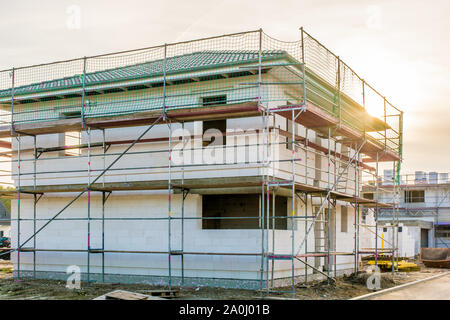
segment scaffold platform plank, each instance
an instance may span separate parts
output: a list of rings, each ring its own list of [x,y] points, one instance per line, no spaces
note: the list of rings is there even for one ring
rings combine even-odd
[[[236,194],[241,193],[256,194],[260,194],[264,179],[262,176],[239,176],[237,177],[203,178],[187,179],[172,179],[171,184],[175,193],[182,189],[189,189],[190,194]],[[96,192],[131,191],[144,190],[168,190],[168,180],[151,180],[147,181],[114,182],[96,183],[91,185],[89,189]],[[21,193],[30,194],[59,193],[72,192],[80,192],[87,189],[87,184],[63,184],[59,185],[51,185],[21,186]],[[362,205],[374,208],[377,204],[376,200],[371,200],[340,192],[335,191],[331,191],[330,196],[336,200],[353,203],[356,202]],[[328,193],[328,189],[313,186],[298,182],[295,182],[295,192],[302,192],[318,196],[324,196]],[[276,191],[277,195],[288,196],[292,196],[292,189],[288,186],[280,186]],[[13,198],[17,196],[17,190],[5,190],[0,193],[0,198]],[[393,205],[378,202],[379,207],[390,207]],[[273,184],[277,179],[272,179]],[[275,191],[269,190],[270,194]],[[282,182],[286,180],[279,180]]]
[[[333,127],[337,128],[336,133],[360,144],[366,138],[368,140],[362,148],[360,152],[370,158],[362,159],[367,162],[375,161],[378,152],[379,157],[379,161],[396,161],[400,159],[398,154],[386,148],[383,144],[368,136],[361,133],[345,124],[339,123],[339,119],[316,106],[308,102],[304,110],[306,110],[294,121],[310,129],[322,131],[324,127]],[[168,107],[166,114],[168,119],[175,121],[212,120],[256,116],[261,115],[261,111],[256,101],[252,101],[232,104],[202,107],[183,108],[171,109]],[[99,129],[114,128],[132,126],[146,125],[156,120],[162,113],[162,109],[139,112],[123,115],[109,116],[90,118],[85,119],[86,125]],[[82,122],[81,118],[68,119],[37,122],[33,123],[15,124],[15,132],[27,135],[48,134],[72,131],[78,131],[82,130]],[[0,138],[11,137],[11,128],[7,125],[0,128]],[[291,117],[291,111],[282,111],[276,113],[288,119]],[[376,126],[381,128],[379,124]]]
[[[242,103],[203,107],[183,108],[171,109],[167,108],[166,117],[174,121],[214,120],[229,118],[247,117],[260,115],[260,110],[256,102],[244,102]],[[148,125],[162,115],[162,109],[139,112],[123,115],[98,117],[85,119],[86,125],[101,129],[108,128],[114,128],[131,126]],[[71,131],[78,131],[82,130],[82,118],[68,119],[36,122],[32,123],[15,124],[15,131],[27,135],[50,134]],[[10,126],[2,126],[0,129],[0,138],[11,137],[11,130]]]

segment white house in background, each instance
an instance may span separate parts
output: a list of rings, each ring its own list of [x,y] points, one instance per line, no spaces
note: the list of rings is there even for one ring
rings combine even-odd
[[[11,217],[10,213],[7,208],[6,208],[2,202],[0,202],[0,238],[3,237],[10,237],[11,229],[11,220],[10,222]]]
[[[402,175],[400,188],[399,221],[403,228],[399,230],[400,240],[404,237],[408,238],[412,237],[414,242],[414,254],[419,255],[421,247],[430,247],[445,248],[450,247],[450,183],[449,174],[445,173],[416,171],[415,174]],[[383,223],[389,224],[392,219],[392,209],[381,209],[379,219]],[[392,202],[392,193],[388,192],[381,192],[380,197],[380,201],[385,202]],[[386,237],[390,239],[392,236],[389,232],[389,227],[382,230],[386,232]],[[388,180],[390,172],[385,172],[385,180]],[[384,185],[383,188],[389,189],[389,185]]]

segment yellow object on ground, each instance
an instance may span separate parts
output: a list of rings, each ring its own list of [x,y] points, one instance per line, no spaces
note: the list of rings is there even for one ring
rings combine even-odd
[[[420,267],[416,264],[405,260],[402,260],[398,262],[398,266],[396,262],[394,264],[394,268],[400,271],[408,272],[411,271],[420,271]],[[388,271],[392,269],[392,261],[382,260],[377,261],[377,263],[378,267],[383,270],[387,270]],[[367,261],[368,266],[369,265],[375,265],[375,260],[371,260]]]

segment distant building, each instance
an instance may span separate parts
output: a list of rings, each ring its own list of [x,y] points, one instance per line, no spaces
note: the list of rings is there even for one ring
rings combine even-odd
[[[10,213],[6,207],[4,206],[2,202],[0,202],[0,237],[10,237],[11,222],[10,221],[11,217]]]
[[[403,227],[399,229],[399,237],[402,238],[401,232],[408,232],[414,239],[414,250],[415,254],[419,254],[421,247],[434,247],[445,248],[450,247],[450,182],[448,173],[444,173],[416,171],[415,174],[403,175],[401,179],[398,214],[399,225]],[[379,201],[384,202],[392,203],[392,183],[384,182],[380,186]],[[393,209],[383,209],[379,209],[379,222],[386,225],[392,222]],[[384,228],[387,238],[391,238],[388,228]]]

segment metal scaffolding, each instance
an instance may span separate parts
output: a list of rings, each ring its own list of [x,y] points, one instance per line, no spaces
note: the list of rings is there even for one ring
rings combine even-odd
[[[307,282],[312,271],[326,277],[329,283],[338,276],[338,256],[354,256],[354,273],[359,271],[361,255],[373,254],[378,257],[378,212],[380,207],[393,209],[392,225],[397,231],[397,237],[392,240],[392,248],[381,251],[391,253],[394,261],[398,236],[398,195],[391,204],[378,202],[379,183],[378,162],[392,162],[394,169],[394,193],[398,194],[398,183],[402,150],[402,113],[362,79],[337,56],[301,28],[299,42],[285,42],[273,39],[260,30],[171,44],[155,47],[25,68],[15,68],[0,73],[0,101],[9,112],[0,115],[8,128],[4,134],[0,127],[0,137],[13,137],[16,141],[17,156],[13,151],[1,154],[12,158],[2,162],[16,163],[16,170],[10,174],[15,181],[15,191],[2,191],[3,197],[17,195],[16,238],[17,246],[5,253],[17,252],[16,277],[21,278],[21,254],[33,253],[33,278],[37,277],[36,258],[39,252],[77,252],[86,254],[86,280],[92,282],[91,255],[101,255],[101,280],[106,281],[105,253],[121,254],[132,253],[167,255],[167,286],[172,289],[174,278],[181,278],[179,285],[185,285],[185,256],[192,255],[246,256],[260,258],[259,277],[261,295],[276,292],[295,293],[296,284],[301,280]],[[197,188],[235,188],[245,186],[260,189],[258,217],[238,216],[231,218],[238,220],[257,220],[261,235],[261,252],[225,252],[185,251],[185,222],[191,220],[219,220],[225,217],[185,217],[185,199]],[[258,179],[236,177],[235,182],[205,182],[185,178],[185,171],[201,168],[204,164],[185,163],[186,140],[193,137],[184,135],[185,123],[196,120],[237,118],[260,116],[257,146],[262,151],[261,160],[243,162],[258,167],[261,173]],[[167,221],[167,250],[130,250],[108,249],[105,243],[105,221]],[[168,197],[167,215],[163,217],[107,217],[105,206],[112,194],[121,190],[166,190]],[[37,236],[53,221],[86,221],[87,248],[71,249],[39,248],[36,243]],[[354,208],[353,251],[337,251],[336,208],[338,203],[347,202]],[[202,81],[209,82],[208,92],[246,92],[224,103],[208,104],[190,101],[191,91],[181,87],[175,95],[170,89],[176,85],[193,85]],[[143,170],[166,169],[167,179],[123,184],[107,182],[106,174],[127,170]],[[71,157],[86,162],[85,170],[38,171],[38,162],[67,159],[65,155],[41,157],[52,152],[64,152],[72,149],[87,150]],[[57,134],[68,130],[81,130],[87,142],[69,146],[38,148],[36,138],[42,134]],[[65,206],[50,218],[39,218],[39,200],[49,192],[79,192]],[[132,155],[159,155],[168,155],[165,165],[113,167],[122,158]],[[139,125],[147,127],[133,140],[107,141],[105,129]],[[38,178],[47,175],[86,174],[86,184],[44,185]],[[203,64],[212,63],[218,54],[220,58],[215,66],[222,72],[199,69],[189,78],[181,78],[175,69],[186,64],[190,68],[201,60]],[[87,197],[86,217],[64,219],[61,214],[83,195]],[[275,241],[277,220],[286,220],[286,231],[290,231],[290,252]],[[360,248],[360,228],[375,228],[375,248]],[[290,277],[282,277],[287,290],[277,290],[276,263],[289,262]],[[22,218],[21,213],[21,194],[33,196],[33,218]],[[290,212],[285,216],[276,216],[275,203],[279,195],[289,196]],[[167,142],[167,148],[144,151],[132,151],[138,143]],[[101,217],[91,216],[91,193],[101,193]],[[33,140],[32,158],[22,158],[21,138],[31,136]],[[92,222],[101,222],[101,248],[92,247]],[[375,226],[361,222],[361,208],[373,209]],[[365,199],[359,192],[366,182],[377,189],[374,199]],[[243,77],[237,90],[218,85],[214,81],[230,81]],[[290,157],[277,159],[273,153],[277,146],[283,146],[290,151]],[[21,223],[33,221],[31,236],[21,238]],[[181,142],[181,164],[172,163],[175,142]],[[151,136],[157,125],[167,125],[167,137]],[[181,224],[180,244],[174,246],[173,223]],[[181,194],[180,215],[174,215],[173,194]],[[382,110],[381,120],[366,113],[374,105]],[[105,81],[113,73],[123,75],[123,84]],[[275,174],[278,166],[287,163],[286,180]],[[310,259],[324,259],[326,270],[320,270]],[[152,89],[162,92],[157,97],[146,95],[139,91]],[[153,72],[159,80],[145,80],[144,71]],[[109,148],[116,145],[127,145],[121,152],[109,152]],[[173,259],[180,257],[180,271],[174,273]],[[32,172],[23,172],[20,165],[32,162]],[[179,124],[184,132],[180,137],[174,134],[174,124]],[[21,177],[32,177],[32,186],[21,184]],[[276,119],[286,119],[285,130],[275,125]],[[92,142],[92,137],[97,132],[101,132],[102,142]],[[101,158],[102,168],[93,168],[92,161]],[[299,239],[299,221],[304,225],[304,235]],[[298,261],[304,266],[304,276],[297,271]],[[202,145],[188,148],[190,152],[205,149]],[[317,249],[311,251],[312,230]],[[126,101],[114,95],[126,92]],[[269,70],[275,70],[273,79],[266,76]],[[306,129],[303,136],[298,132],[299,125]],[[326,159],[326,170],[322,169],[321,160]],[[51,110],[44,107],[49,100],[52,104]],[[58,115],[52,113],[55,109],[62,110]],[[54,89],[59,97],[50,96]],[[376,168],[369,167],[370,162],[376,163]],[[298,212],[299,204],[303,206],[303,212]],[[253,144],[245,142],[244,147],[248,148]],[[311,159],[320,164],[310,165]],[[243,65],[235,64],[241,58]]]

